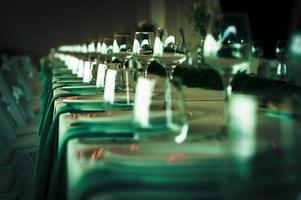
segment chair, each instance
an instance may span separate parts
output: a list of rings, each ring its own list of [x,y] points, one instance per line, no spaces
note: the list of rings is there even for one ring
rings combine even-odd
[[[7,109],[6,103],[2,100],[2,96],[0,94],[0,119],[1,123],[0,130],[0,174],[0,199],[22,199],[26,200],[32,198],[34,181],[33,176],[34,168],[35,156],[37,149],[37,137],[35,132],[31,133],[26,133],[21,134],[16,131],[16,123],[12,117]]]
[[[31,120],[35,117],[33,112],[37,110],[38,109],[33,109],[34,106],[38,105],[39,96],[36,95],[37,91],[36,86],[39,81],[35,81],[35,84],[32,83],[32,79],[35,77],[31,77],[32,75],[25,71],[24,67],[25,68],[28,64],[24,63],[22,57],[15,57],[8,59],[9,58],[5,57],[2,59],[4,60],[2,65],[3,67],[2,71],[5,75],[5,79],[11,88],[12,92],[14,92],[16,98],[20,98],[20,103],[25,105],[21,105],[26,113],[31,119]]]
[[[37,137],[35,132],[26,132],[26,130],[30,130],[26,124],[23,126],[17,126],[18,124],[14,119],[11,114],[7,108],[8,107],[5,103],[5,102],[1,100],[1,94],[0,96],[0,117],[1,123],[0,130],[0,134],[7,146],[17,151],[26,152],[31,152],[36,151],[37,141]],[[18,132],[17,130],[23,130]]]
[[[0,74],[0,91],[2,100],[8,105],[7,110],[9,111],[13,118],[16,123],[17,126],[25,126],[26,124],[26,119],[23,112],[23,115],[22,112],[18,106],[17,103],[14,98],[9,86],[5,81],[3,72],[1,69]]]

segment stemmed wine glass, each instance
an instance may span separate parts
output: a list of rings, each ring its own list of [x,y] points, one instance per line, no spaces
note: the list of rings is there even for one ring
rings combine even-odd
[[[219,72],[222,77],[224,88],[224,98],[225,102],[224,119],[224,124],[220,133],[221,134],[227,137],[228,132],[230,124],[230,116],[229,100],[231,96],[232,90],[232,82],[233,78],[236,73],[249,67],[252,61],[252,46],[250,30],[248,18],[246,15],[242,14],[231,13],[227,14],[223,13],[224,14],[213,16],[211,17],[206,36],[204,46],[204,56],[206,63],[212,66]]]
[[[118,59],[124,68],[126,63],[132,56],[132,52],[131,45],[132,47],[131,37],[130,35],[122,34],[115,34],[113,44],[113,52],[114,56]]]
[[[83,43],[81,46],[81,52],[84,56],[85,55],[88,53],[88,44],[87,43]]]
[[[113,48],[114,38],[110,37],[105,37],[103,40],[101,47],[101,52],[102,58],[104,63],[110,63],[112,62],[112,58]]]
[[[111,63],[112,58],[113,42],[113,38],[111,37],[103,37],[105,38],[100,38],[96,43],[96,48],[95,46],[97,57],[97,63],[95,71],[96,82],[96,87],[99,88],[103,89],[104,88],[105,80],[105,73],[107,68],[106,63]]]
[[[278,63],[277,67],[276,76],[280,78],[281,79],[285,79],[285,78],[287,74],[287,67],[286,62],[288,57],[287,48],[287,42],[285,41],[278,40],[276,43],[276,49],[275,53],[277,60],[278,58]]]
[[[88,53],[92,54],[90,55],[94,57],[94,53],[96,52],[96,42],[97,41],[93,40],[89,42],[88,41],[87,47],[88,45]]]
[[[156,32],[156,38],[155,38],[153,54],[155,60],[159,62],[165,69],[167,73],[169,80],[173,80],[173,73],[176,66],[182,63],[186,60],[186,48],[184,36],[183,31],[182,29],[174,28],[170,28],[164,29],[158,28]]]
[[[250,65],[252,60],[252,46],[250,29],[248,17],[243,14],[229,13],[216,16],[212,16],[209,24],[204,46],[204,55],[206,63],[207,63],[216,69],[221,75],[223,79],[225,95],[225,101],[227,102],[231,96],[232,88],[232,82],[234,74],[244,69]]]
[[[254,58],[262,58],[264,55],[264,50],[263,45],[261,41],[254,41],[252,47],[252,53]]]
[[[136,32],[135,35],[133,45],[133,52],[134,56],[138,62],[140,62],[143,68],[143,76],[146,77],[147,77],[147,71],[148,67],[153,60],[154,60],[153,55],[154,35],[154,33],[152,32]]]
[[[96,47],[98,55],[99,55],[98,60],[96,80],[96,87],[99,88],[104,88],[105,84],[105,78],[107,66],[107,63],[111,63],[112,61],[113,44],[114,38],[110,37],[105,37],[97,43],[97,47]]]
[[[102,46],[103,38],[99,38],[95,43],[96,43],[95,46],[96,55],[97,53],[99,57],[100,56],[102,52],[101,47],[102,49]]]

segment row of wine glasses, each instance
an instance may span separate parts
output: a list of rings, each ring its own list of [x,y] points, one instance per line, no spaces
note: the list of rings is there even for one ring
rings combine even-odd
[[[102,64],[119,61],[124,69],[127,65],[130,60],[136,60],[142,65],[143,71],[143,76],[147,78],[147,69],[151,62],[155,61],[162,65],[166,71],[167,76],[171,81],[173,78],[173,73],[176,66],[182,63],[186,60],[187,51],[185,39],[182,29],[176,28],[167,28],[165,29],[159,28],[154,32],[136,32],[133,38],[130,34],[116,34],[111,38],[105,38],[101,41],[97,42],[93,49],[91,44],[86,47],[84,52],[88,52],[88,50],[95,50],[97,55],[96,58]],[[224,14],[211,16],[208,25],[204,45],[204,54],[205,62],[216,69],[222,76],[225,88],[225,100],[228,100],[231,94],[233,75],[238,72],[247,69],[251,63],[253,55],[252,46],[252,41],[249,22],[247,16],[243,14]]]
[[[204,54],[205,62],[215,68],[221,74],[224,86],[226,106],[225,117],[225,126],[228,126],[228,111],[227,106],[232,90],[232,82],[234,74],[242,70],[246,70],[251,63],[252,57],[252,42],[248,16],[241,14],[223,14],[219,16],[212,16],[208,25],[204,46]],[[108,39],[104,39],[99,56],[103,62],[112,62],[117,59],[121,64],[122,68],[126,70],[126,63],[131,59],[135,59],[143,65],[143,76],[147,78],[147,69],[150,63],[155,60],[163,66],[166,71],[167,76],[170,81],[173,80],[173,72],[177,65],[185,61],[187,52],[183,30],[174,28],[168,29],[163,29],[159,28],[155,32],[136,32],[132,42],[129,34],[115,34],[114,38]],[[171,91],[171,84],[167,82],[166,87],[165,99],[170,99],[172,94]]]
[[[60,51],[65,52],[80,52],[84,54],[90,54],[94,55],[89,58],[91,61],[96,60],[102,64],[114,62],[120,62],[125,69],[127,63],[131,58],[137,61],[143,66],[144,77],[147,77],[147,69],[151,62],[155,60],[165,68],[169,78],[172,80],[173,76],[172,77],[173,72],[177,65],[183,63],[186,59],[186,49],[184,35],[182,30],[177,28],[170,28],[164,29],[158,28],[157,32],[136,32],[133,39],[130,34],[115,34],[114,37],[106,37],[101,40],[82,45],[77,45],[73,47],[68,47],[64,46],[59,48]],[[81,65],[78,71],[83,71]],[[86,59],[84,55],[81,59]]]
[[[121,62],[123,66],[132,58],[140,62],[143,68],[143,73],[144,77],[147,77],[147,69],[151,62],[155,60],[163,66],[167,73],[169,79],[172,80],[173,78],[173,72],[177,65],[183,63],[186,59],[186,49],[184,35],[182,30],[177,28],[173,28],[163,29],[159,28],[156,32],[136,32],[132,44],[131,41],[131,37],[128,35],[123,35],[117,34],[114,36],[113,53],[116,58]]]
[[[220,16],[213,16],[208,25],[204,48],[204,54],[205,62],[215,68],[221,75],[223,79],[225,88],[225,100],[228,100],[231,94],[232,88],[232,83],[233,75],[239,71],[246,70],[251,63],[253,54],[252,49],[252,42],[250,28],[247,16],[242,14],[223,14]],[[170,81],[173,79],[173,73],[176,66],[182,63],[186,60],[187,51],[184,34],[182,29],[174,28],[163,29],[159,28],[154,32],[136,32],[132,43],[130,35],[125,35],[116,34],[113,40],[113,54],[124,66],[131,58],[141,63],[144,77],[147,77],[147,69],[151,62],[156,61],[163,66]]]
[[[167,28],[165,29],[159,28],[154,32],[136,32],[133,38],[128,34],[115,34],[113,38],[104,38],[102,43],[97,44],[95,50],[99,50],[98,57],[101,63],[110,62],[114,59],[118,60],[124,68],[131,58],[142,64],[144,78],[147,77],[147,69],[151,62],[156,61],[164,67],[169,80],[173,80],[173,72],[177,65],[183,63],[186,59],[187,50],[183,30],[178,28]],[[242,14],[223,14],[219,16],[212,16],[209,22],[205,39],[204,50],[204,54],[205,62],[216,69],[221,75],[223,79],[225,87],[225,99],[228,100],[232,90],[231,82],[232,84],[233,75],[239,71],[244,70],[250,65],[252,57],[252,42],[249,22],[247,16]]]
[[[173,72],[177,65],[185,61],[187,52],[184,35],[182,29],[157,29],[156,32],[136,32],[133,38],[127,34],[116,34],[111,38],[104,38],[95,50],[100,49],[98,56],[98,62],[108,68],[101,68],[106,73],[104,88],[104,100],[120,107],[126,105],[133,108],[134,117],[134,121],[136,125],[141,132],[145,131],[149,133],[152,131],[156,132],[164,129],[173,130],[179,134],[175,137],[176,142],[181,143],[187,136],[188,124],[184,107],[182,93],[178,83],[173,77]],[[217,70],[223,79],[224,84],[226,109],[225,114],[225,125],[227,129],[230,124],[230,110],[228,110],[228,104],[232,91],[232,84],[233,76],[240,71],[246,70],[251,63],[253,55],[252,46],[252,40],[249,23],[247,16],[242,14],[223,14],[220,16],[213,16],[208,26],[204,46],[204,54],[205,62],[209,64]],[[126,80],[131,76],[134,69],[130,69],[127,64],[131,60],[135,60],[141,63],[143,67],[143,77],[139,77],[134,90],[127,92],[132,86],[127,84]],[[155,60],[165,68],[169,82],[165,82],[152,77],[147,71],[149,64]],[[116,68],[112,67],[111,63],[117,61],[121,64]]]
[[[102,78],[104,83],[103,90],[100,94],[101,96],[100,103],[104,108],[106,110],[119,112],[123,111],[131,113],[133,125],[135,132],[141,141],[148,141],[150,137],[154,138],[158,138],[169,141],[172,140],[177,143],[181,143],[184,142],[187,136],[188,128],[188,122],[185,110],[184,100],[182,88],[180,82],[177,80],[169,81],[165,78],[160,76],[150,75],[147,77],[139,76],[137,83],[132,76],[134,68],[125,68],[122,63],[107,63],[105,64],[99,64],[98,70],[102,70],[103,77]],[[57,57],[69,64],[74,64],[74,58],[60,54]],[[80,60],[85,64],[90,62]],[[71,70],[68,64],[67,67]]]

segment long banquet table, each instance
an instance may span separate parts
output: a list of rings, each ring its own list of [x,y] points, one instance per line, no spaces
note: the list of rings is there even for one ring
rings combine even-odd
[[[38,193],[46,198],[77,199],[89,198],[92,194],[99,198],[114,197],[114,193],[119,194],[124,198],[133,195],[134,199],[139,197],[132,188],[136,187],[149,194],[149,199],[154,198],[152,191],[157,193],[157,198],[170,194],[171,199],[187,198],[196,199],[202,197],[206,199],[235,199],[243,197],[247,199],[287,199],[294,198],[300,190],[300,153],[296,152],[298,148],[299,130],[298,122],[294,115],[294,110],[283,102],[281,106],[270,103],[262,107],[261,98],[254,98],[256,107],[253,116],[245,112],[241,104],[237,103],[238,113],[233,118],[238,129],[253,135],[242,135],[238,139],[230,133],[223,134],[225,104],[222,91],[183,87],[187,115],[189,122],[189,129],[186,140],[181,144],[177,144],[173,141],[174,135],[167,134],[151,137],[145,142],[136,139],[135,131],[131,124],[132,115],[130,110],[107,110],[102,107],[101,92],[92,83],[83,85],[79,79],[69,74],[62,63],[58,61],[50,60],[47,67],[52,71],[50,80],[44,81],[50,94],[44,94],[47,104],[44,109],[44,117],[42,123],[40,149],[37,177],[40,189]],[[177,193],[177,184],[182,186],[184,190],[195,184],[199,186],[186,193]],[[233,98],[249,99],[249,97],[234,93]],[[175,170],[174,167],[180,167],[180,171],[169,174],[169,170]],[[253,127],[253,132],[245,129],[247,124],[251,124],[247,129]],[[160,189],[153,186],[159,183],[163,184]],[[170,184],[172,188],[164,188]]]

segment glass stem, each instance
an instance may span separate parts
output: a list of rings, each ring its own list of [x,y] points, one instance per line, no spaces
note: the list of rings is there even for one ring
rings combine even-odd
[[[146,78],[147,76],[147,72],[148,66],[144,65],[143,70],[143,77]]]
[[[124,74],[125,76],[123,69],[121,72],[122,77],[121,75],[122,81],[122,87],[121,85],[123,91],[125,88],[125,79]],[[124,69],[125,69],[125,62],[123,59],[121,62],[121,68]]]
[[[233,81],[232,73],[229,71],[225,71],[224,74],[224,78],[223,76],[224,82],[224,99],[227,103],[228,102],[230,97],[231,97],[232,91],[232,79]]]
[[[225,71],[224,74],[223,78],[224,88],[224,99],[225,103],[224,112],[224,135],[227,131],[227,129],[230,124],[230,118],[229,113],[230,115],[229,107],[230,102],[229,102],[232,92],[232,79],[233,79],[231,71]]]
[[[202,66],[205,62],[204,53],[204,48],[205,38],[202,36],[201,35],[200,42],[200,51],[201,49],[200,54],[200,63]]]
[[[170,81],[173,80],[173,76],[174,68],[173,66],[168,66],[166,69],[167,75]]]
[[[171,91],[171,83],[170,81],[166,79],[166,88],[165,99],[166,115],[166,119],[167,125],[168,127],[172,126],[172,108]]]

